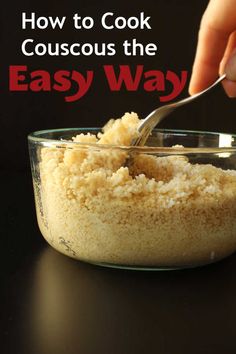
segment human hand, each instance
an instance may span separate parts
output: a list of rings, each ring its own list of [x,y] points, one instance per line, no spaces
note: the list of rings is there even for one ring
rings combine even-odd
[[[191,78],[189,87],[189,91],[191,95],[196,93],[204,89],[215,81],[219,74],[226,73],[226,78],[223,82],[223,86],[226,92],[229,97],[236,97],[236,0],[210,0],[207,8],[202,18],[199,33],[197,49]]]

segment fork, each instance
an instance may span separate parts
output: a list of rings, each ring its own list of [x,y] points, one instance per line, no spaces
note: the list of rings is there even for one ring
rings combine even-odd
[[[139,136],[136,138],[132,140],[131,145],[134,146],[141,146],[145,145],[146,142],[153,129],[154,129],[156,125],[177,108],[193,101],[207,92],[217,85],[223,80],[226,78],[226,74],[224,74],[218,78],[212,85],[200,92],[186,98],[170,104],[165,105],[157,109],[152,112],[143,120],[141,122],[138,127]]]

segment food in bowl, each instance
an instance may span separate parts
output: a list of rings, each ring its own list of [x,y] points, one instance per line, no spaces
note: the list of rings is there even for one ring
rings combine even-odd
[[[120,119],[110,120],[101,132],[96,130],[86,131],[80,130],[39,132],[29,136],[37,215],[39,226],[44,237],[54,248],[67,255],[83,261],[112,266],[144,268],[174,268],[194,266],[213,262],[233,253],[236,249],[236,162],[236,147],[219,147],[219,134],[165,131],[156,132],[149,141],[158,146],[151,146],[130,148],[131,140],[137,136],[137,127],[140,121],[137,115],[127,113]],[[183,148],[184,143],[195,145]]]

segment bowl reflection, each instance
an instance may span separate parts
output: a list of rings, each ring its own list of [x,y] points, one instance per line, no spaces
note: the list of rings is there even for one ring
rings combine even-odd
[[[35,267],[32,288],[29,294],[29,305],[24,313],[24,327],[20,330],[27,330],[29,338],[29,345],[33,348],[37,348],[37,353],[102,353],[128,353],[139,352],[140,346],[147,345],[161,351],[170,352],[174,341],[176,348],[191,347],[193,342],[200,351],[202,343],[211,343],[211,348],[222,347],[221,337],[226,338],[234,334],[229,321],[234,312],[231,306],[235,287],[232,275],[232,264],[236,257],[229,258],[223,262],[206,267],[192,270],[163,273],[144,273],[101,268],[74,261],[56,252],[50,248],[46,248],[41,255]],[[219,326],[218,321],[219,317],[224,324],[219,337]],[[196,333],[201,342],[195,342]],[[168,336],[172,338],[171,343]]]

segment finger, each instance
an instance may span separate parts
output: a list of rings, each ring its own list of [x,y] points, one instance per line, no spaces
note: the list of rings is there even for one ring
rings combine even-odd
[[[226,93],[229,97],[234,98],[236,97],[236,82],[235,82],[228,80],[224,80],[223,82],[223,86]]]
[[[225,71],[225,66],[227,62],[233,53],[236,47],[236,31],[230,35],[230,36],[225,52],[222,60],[221,61],[219,70],[219,74],[222,75]]]
[[[197,50],[195,60],[193,67],[193,71],[189,89],[191,95],[203,89],[210,84],[217,78],[219,70],[219,66],[226,48],[230,34],[235,31],[236,17],[236,0],[211,0],[202,20],[199,34]]]
[[[190,94],[193,94],[202,90],[208,86],[210,86],[218,75],[219,65],[223,56],[227,42],[228,38],[228,32],[227,34],[213,28],[208,27],[205,26],[200,29],[198,42],[199,43],[197,48],[196,57],[193,68],[189,89]]]
[[[229,97],[236,97],[236,32],[234,32],[230,37],[224,56],[220,65],[220,74],[226,73],[227,77],[227,79],[222,82],[225,91]]]
[[[226,63],[225,67],[225,71],[227,79],[232,81],[236,82],[236,51],[235,49],[232,53],[232,54]]]

